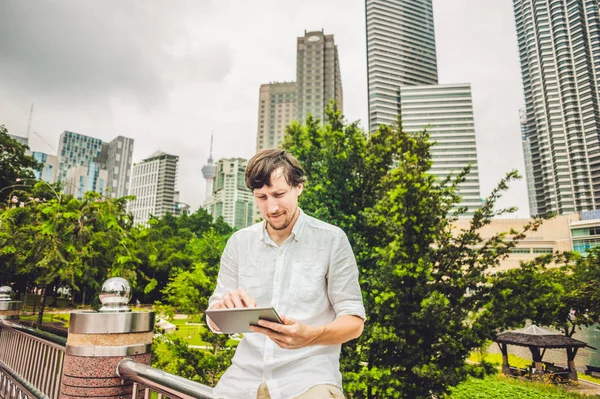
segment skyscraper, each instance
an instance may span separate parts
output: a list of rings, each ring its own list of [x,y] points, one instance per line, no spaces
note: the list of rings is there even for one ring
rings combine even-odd
[[[263,149],[277,147],[283,143],[286,128],[295,116],[295,109],[297,86],[295,82],[276,82],[261,85],[259,97],[259,110],[256,146],[257,152]]]
[[[599,107],[600,49],[600,18],[597,0],[513,0],[525,98],[525,119],[523,125],[523,137],[525,152],[530,151],[531,156],[530,171],[526,174],[533,176],[534,198],[529,200],[534,214],[543,215],[554,213],[562,214],[597,209],[600,203],[600,111]]]
[[[431,148],[433,164],[430,173],[442,180],[451,174],[458,174],[466,166],[471,164],[471,169],[465,180],[459,187],[459,192],[461,196],[461,206],[468,207],[465,216],[472,216],[481,203],[475,131],[471,89],[470,84],[447,84],[449,85],[400,86],[402,125],[404,132],[420,132],[425,126],[430,134],[431,141],[436,143]]]
[[[64,131],[60,137],[58,152],[59,166],[57,180],[61,182],[66,182],[68,170],[73,167],[86,166],[92,162],[96,162],[100,156],[102,148],[102,140],[91,137],[81,134],[68,131]]]
[[[326,108],[333,99],[337,102],[339,111],[343,109],[343,99],[340,66],[337,48],[335,44],[333,35],[325,35],[323,31],[305,32],[305,36],[297,38],[296,102],[295,111],[297,120],[303,123],[309,113],[315,117],[323,120]]]
[[[378,129],[381,124],[395,125],[400,115],[403,129],[407,132],[417,132],[427,128],[435,144],[431,147],[432,165],[430,173],[442,180],[450,174],[458,173],[467,166],[471,164],[471,171],[459,188],[462,203],[468,210],[464,216],[471,216],[481,203],[471,88],[470,84],[450,84],[438,85],[438,78],[432,0],[365,0],[367,28],[367,48],[369,123],[370,132]]]
[[[215,221],[221,216],[230,226],[240,229],[248,226],[254,224],[254,206],[253,193],[245,186],[245,172],[247,165],[247,160],[239,158],[222,159],[217,162],[216,169],[216,176],[213,189],[212,208],[210,211]]]
[[[118,136],[108,144],[107,164],[108,178],[107,188],[109,189],[110,195],[114,198],[119,198],[128,195],[128,191],[132,165],[134,143],[133,139],[121,136]]]
[[[107,178],[103,187],[109,190],[112,197],[120,197],[128,195],[128,188],[131,170],[134,140],[120,135],[110,142],[103,142],[102,140],[77,133],[66,131],[61,134],[59,143],[58,158],[59,163],[57,177],[57,181],[66,182],[68,170],[75,167],[83,166],[87,167],[92,163],[96,163],[99,170],[107,170]],[[84,172],[79,171],[74,173],[79,175]]]
[[[130,194],[137,198],[129,203],[129,211],[133,214],[135,223],[146,224],[151,216],[161,217],[168,213],[174,214],[175,210],[175,202],[179,200],[176,194],[176,186],[178,162],[179,158],[178,156],[167,154],[160,151],[156,151],[152,155],[133,166],[130,190]]]
[[[403,86],[420,85],[436,85],[438,80],[432,0],[366,0],[367,57],[368,79],[369,127],[372,132],[382,124],[392,125],[396,122],[400,107],[399,88]]]

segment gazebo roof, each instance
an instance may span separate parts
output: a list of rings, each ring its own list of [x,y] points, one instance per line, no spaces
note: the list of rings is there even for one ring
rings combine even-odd
[[[495,340],[498,343],[502,343],[510,345],[529,347],[550,348],[579,348],[588,347],[595,349],[584,342],[539,327],[535,325],[532,325],[528,327],[520,330],[499,334]]]

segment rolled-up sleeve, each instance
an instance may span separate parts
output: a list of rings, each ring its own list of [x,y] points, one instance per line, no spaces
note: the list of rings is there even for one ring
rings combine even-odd
[[[340,230],[333,243],[331,251],[330,263],[328,275],[328,296],[337,317],[344,315],[354,315],[366,320],[365,308],[363,304],[362,295],[359,283],[358,268],[351,246],[345,233]]]

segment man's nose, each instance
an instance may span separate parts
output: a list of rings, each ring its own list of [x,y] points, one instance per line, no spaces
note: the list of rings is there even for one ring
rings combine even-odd
[[[267,203],[269,213],[274,213],[278,211],[279,209],[279,205],[277,199],[273,198],[268,198]]]

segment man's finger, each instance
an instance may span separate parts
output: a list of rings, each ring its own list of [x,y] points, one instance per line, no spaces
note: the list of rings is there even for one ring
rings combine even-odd
[[[270,321],[261,319],[258,322],[259,325],[268,329],[281,333],[285,330],[281,327],[284,327],[279,323],[270,322]]]
[[[245,307],[249,307],[253,308],[256,307],[256,303],[253,298],[249,296],[245,290],[240,288],[239,290],[239,294],[242,301],[245,305]]]
[[[222,300],[225,307],[226,308],[231,309],[229,308],[234,308],[235,306],[232,300],[230,295],[229,294],[225,296],[224,295],[223,300]]]
[[[243,308],[245,307],[242,302],[240,298],[238,293],[235,291],[230,293],[231,298],[235,308]]]

